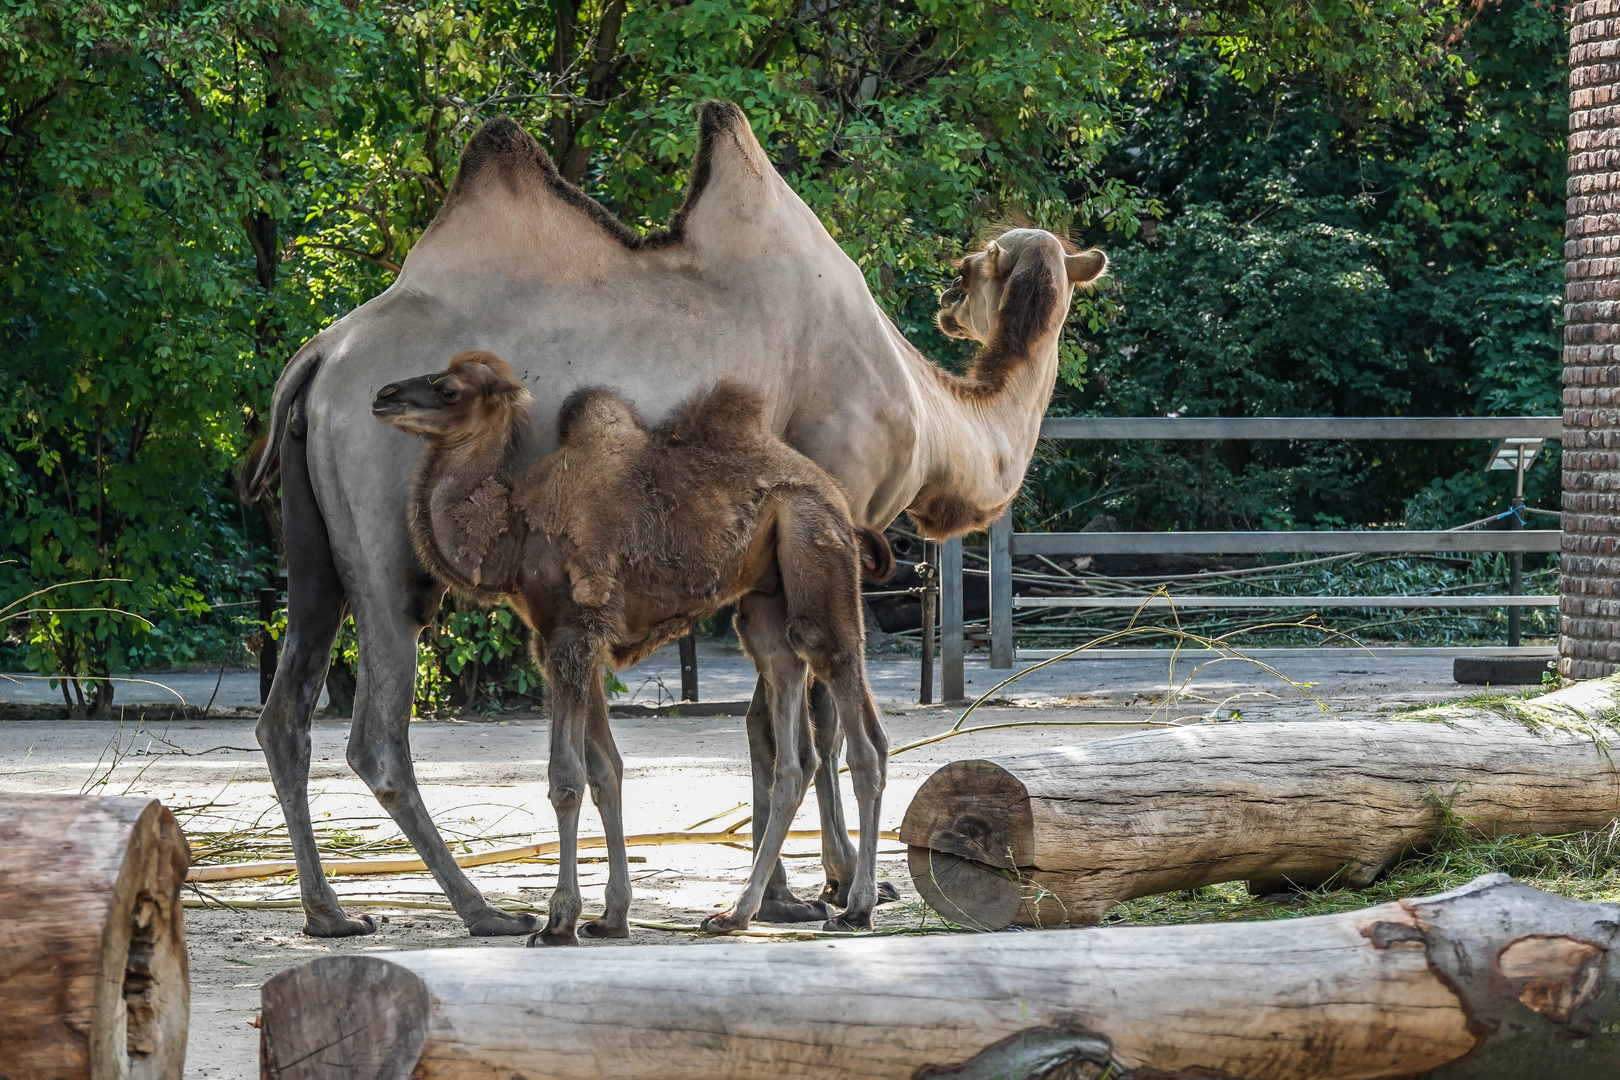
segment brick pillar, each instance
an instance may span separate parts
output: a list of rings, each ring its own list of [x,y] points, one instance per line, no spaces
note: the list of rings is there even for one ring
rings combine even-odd
[[[1620,0],[1581,0],[1573,6],[1571,24],[1569,162],[1566,221],[1566,323],[1563,358],[1564,435],[1563,439],[1560,673],[1575,678],[1591,678],[1620,671]]]

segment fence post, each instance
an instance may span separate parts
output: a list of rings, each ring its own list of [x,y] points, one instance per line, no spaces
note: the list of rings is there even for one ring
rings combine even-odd
[[[1012,612],[1012,567],[1010,549],[1012,526],[1011,509],[991,524],[989,532],[990,542],[990,569],[989,584],[990,606],[990,668],[1005,669],[1014,667],[1014,650]]]
[[[939,546],[936,542],[924,540],[923,549],[923,562],[917,569],[923,580],[921,595],[921,659],[919,704],[933,704],[935,633],[939,587]]]
[[[260,695],[261,705],[267,703],[277,668],[277,645],[271,634],[271,627],[274,620],[277,596],[277,590],[273,588],[263,588],[258,591],[258,603],[262,645],[259,653],[260,669]]]
[[[963,577],[963,540],[959,537],[944,542],[941,546],[940,569],[941,637],[941,699],[948,704],[964,700]]]
[[[695,702],[699,700],[696,640],[693,634],[689,633],[678,640],[679,649],[682,695],[682,701]]]

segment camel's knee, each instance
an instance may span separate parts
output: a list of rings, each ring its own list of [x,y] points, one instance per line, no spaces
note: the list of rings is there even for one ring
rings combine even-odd
[[[795,654],[805,659],[817,673],[833,670],[839,663],[847,660],[847,651],[837,636],[818,619],[795,616],[786,621],[785,634],[788,642]]]
[[[549,784],[548,796],[556,812],[560,814],[576,810],[580,805],[588,783],[583,769],[576,763],[554,763],[548,774]]]
[[[308,759],[311,742],[307,726],[297,722],[297,718],[288,715],[289,710],[284,706],[277,709],[267,709],[261,715],[254,728],[255,739],[271,763],[294,756]]]
[[[348,764],[365,783],[385,809],[392,811],[398,803],[400,795],[415,783],[408,756],[403,761],[391,747],[376,747],[361,739],[351,739],[346,756]]]
[[[815,770],[816,762],[812,753],[808,761],[802,760],[785,764],[778,761],[773,780],[772,792],[774,797],[785,798],[796,801],[802,799],[806,792],[810,778]]]
[[[609,804],[616,805],[619,800],[619,794],[622,789],[622,770],[609,767],[593,767],[589,772],[588,781],[591,798],[595,805],[602,807],[605,801]]]

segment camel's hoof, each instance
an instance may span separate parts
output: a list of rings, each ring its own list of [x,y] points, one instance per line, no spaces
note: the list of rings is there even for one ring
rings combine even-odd
[[[848,903],[849,886],[840,887],[838,883],[830,881],[824,885],[820,898],[822,902],[839,909],[846,907]],[[893,883],[881,881],[876,884],[877,891],[875,904],[879,905],[900,901],[900,895]],[[831,918],[833,914],[830,910],[826,918]]]
[[[722,934],[734,931],[749,929],[750,920],[736,915],[732,910],[721,914],[705,918],[700,925],[700,929],[706,932]]]
[[[578,932],[581,937],[596,939],[627,939],[631,936],[628,926],[621,922],[611,922],[604,918],[600,918],[586,923],[578,927]]]
[[[851,916],[848,912],[827,922],[822,926],[823,931],[832,932],[850,932],[869,931],[873,929],[872,919],[870,911],[865,915],[864,920],[859,916]]]
[[[770,923],[798,923],[823,921],[833,917],[836,911],[823,900],[806,901],[788,898],[786,899],[767,899],[763,901],[755,917],[760,921]]]
[[[510,913],[490,908],[466,920],[470,936],[513,936],[533,933],[538,922],[534,915],[526,913]]]
[[[526,939],[525,944],[528,948],[545,947],[566,947],[579,946],[580,942],[576,933],[571,929],[565,931],[546,929],[532,934]]]
[[[335,938],[370,935],[376,933],[377,925],[371,915],[363,914],[353,917],[344,916],[341,912],[335,916],[318,916],[307,914],[303,932],[306,936],[329,938]]]

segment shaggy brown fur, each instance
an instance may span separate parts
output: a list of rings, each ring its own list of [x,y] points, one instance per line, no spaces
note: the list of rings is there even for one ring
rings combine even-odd
[[[770,820],[785,830],[803,794],[802,776],[815,767],[802,713],[807,671],[828,682],[848,737],[864,819],[875,811],[887,748],[863,673],[863,621],[858,590],[863,555],[874,573],[892,571],[892,556],[879,534],[853,527],[843,492],[824,471],[768,431],[756,391],[729,380],[679,406],[665,424],[650,429],[630,404],[609,389],[593,388],[574,393],[559,412],[560,448],[515,477],[511,463],[528,430],[528,396],[509,366],[488,352],[461,353],[444,372],[384,386],[372,409],[379,418],[427,438],[408,506],[411,532],[422,561],[440,579],[458,592],[484,603],[509,600],[534,632],[531,640],[553,695],[552,797],[567,837],[577,814],[582,753],[611,839],[617,828],[604,801],[616,808],[615,762],[603,699],[601,664],[631,665],[732,600],[743,600],[738,619],[739,639],[769,681],[773,671],[799,671],[774,681],[780,751],[799,756],[777,769],[786,804]],[[842,925],[868,925],[875,895],[875,816],[863,828],[863,857]],[[547,929],[536,937],[548,945],[576,943],[577,890],[560,883]],[[623,937],[629,873],[615,859],[607,916],[583,928],[586,935]],[[748,891],[727,919],[744,926],[760,904]],[[758,865],[770,872],[778,852],[759,846]],[[874,836],[871,860],[865,858],[864,836]]]

